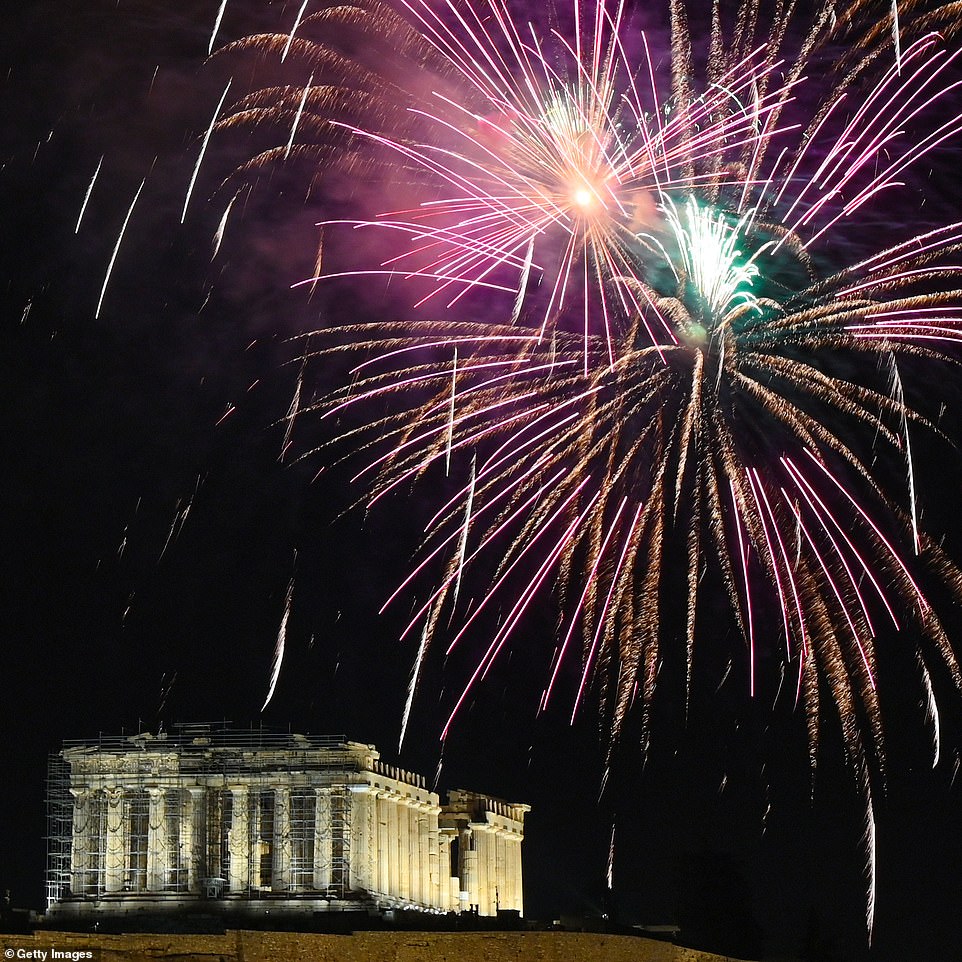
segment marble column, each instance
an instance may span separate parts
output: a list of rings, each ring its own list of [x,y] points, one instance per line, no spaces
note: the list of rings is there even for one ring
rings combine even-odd
[[[451,857],[451,846],[453,841],[457,836],[457,831],[453,828],[447,827],[438,829],[437,838],[439,893],[439,907],[445,911],[454,911],[458,909],[458,897],[457,893],[460,889],[457,866],[452,866]]]
[[[400,898],[410,899],[411,870],[410,843],[411,839],[410,822],[410,813],[406,799],[402,797],[398,801],[397,825],[398,829],[399,872],[397,893]]]
[[[473,900],[478,907],[479,915],[490,915],[489,900],[489,836],[483,825],[475,825],[472,834],[477,866],[476,873],[476,894]]]
[[[389,881],[387,894],[397,897],[400,893],[400,874],[399,827],[398,796],[394,793],[390,793],[388,797],[388,814],[387,839],[389,874]]]
[[[512,876],[514,888],[514,907],[523,914],[523,883],[521,849],[522,847],[522,841],[521,836],[517,835],[512,840],[511,852]]]
[[[287,891],[290,887],[290,875],[292,848],[290,832],[290,787],[282,786],[274,789],[274,835],[272,853],[272,891]]]
[[[429,831],[428,815],[429,805],[425,802],[421,802],[418,806],[418,844],[419,852],[418,863],[421,875],[421,882],[418,887],[420,900],[425,905],[435,905],[437,901],[434,891],[434,880],[437,869],[437,860],[432,867],[431,850],[431,835]]]
[[[507,853],[506,848],[507,844],[506,831],[502,829],[498,829],[495,835],[496,896],[495,909],[497,910],[510,908],[510,879],[507,872]]]
[[[516,884],[514,876],[513,850],[514,846],[514,833],[504,829],[499,840],[501,845],[502,859],[502,867],[501,909],[516,910]]]
[[[72,894],[82,894],[89,889],[88,873],[91,866],[89,858],[91,839],[92,798],[90,790],[70,788],[73,799],[71,853],[71,881],[70,886]]]
[[[499,878],[497,872],[497,837],[496,830],[490,827],[486,830],[485,852],[486,890],[487,914],[491,916],[496,915],[498,903],[498,888]]]
[[[332,822],[330,788],[316,787],[316,793],[314,839],[314,874],[313,883],[315,890],[326,891],[331,884],[332,840]]]
[[[469,827],[461,830],[459,842],[460,864],[459,868],[460,886],[459,902],[461,911],[469,910],[471,906],[477,906],[479,901],[478,884],[478,853],[473,846],[474,841],[473,832]]]
[[[116,892],[123,891],[126,857],[126,838],[124,812],[124,792],[122,788],[110,788],[105,790],[106,804],[106,834],[104,887],[107,892]]]
[[[372,809],[374,800],[369,785],[365,784],[350,785],[352,810],[349,888],[354,891],[374,889],[375,885],[371,877],[372,829]]]
[[[392,803],[382,790],[376,797],[377,821],[377,890],[382,894],[388,894],[390,887],[390,871],[389,867],[390,851],[389,818],[389,808]]]
[[[487,914],[493,917],[497,912],[499,892],[498,893],[499,878],[497,870],[497,832],[493,827],[489,827],[485,833],[485,852],[486,890]]]
[[[229,891],[233,893],[247,892],[250,884],[250,851],[249,794],[247,786],[231,786],[232,801],[231,826],[228,834],[229,846]]]
[[[189,891],[190,877],[190,866],[192,855],[192,819],[193,807],[192,798],[185,787],[174,790],[168,797],[168,809],[177,811],[177,821],[176,830],[168,838],[168,842],[171,847],[168,853],[168,862],[170,873],[168,885],[181,892]]]
[[[426,905],[437,906],[438,899],[437,892],[437,848],[436,835],[432,835],[431,829],[432,823],[431,806],[426,803],[421,803],[419,810],[419,829],[421,877],[421,901]]]
[[[193,786],[188,789],[189,795],[189,841],[186,851],[188,875],[187,880],[188,892],[199,893],[202,889],[202,881],[207,875],[206,802],[206,792],[204,788]],[[188,823],[188,817],[186,812],[182,820]]]
[[[418,814],[418,803],[408,798],[406,804],[408,827],[408,856],[407,860],[409,881],[408,888],[408,897],[411,901],[420,902],[420,850],[418,833],[419,829]]]
[[[166,792],[158,787],[147,788],[149,799],[148,818],[147,861],[147,890],[153,892],[163,891],[166,883],[168,856],[168,849],[166,833]]]

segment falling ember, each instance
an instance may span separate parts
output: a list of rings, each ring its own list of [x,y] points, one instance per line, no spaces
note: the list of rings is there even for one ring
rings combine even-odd
[[[525,296],[532,265],[532,261],[534,253],[534,237],[529,240],[519,279],[517,293],[511,315],[511,323],[514,324],[519,321],[524,302]]]
[[[895,50],[896,65],[898,70],[901,71],[902,59],[898,0],[891,0],[892,33]]]
[[[864,838],[866,857],[867,891],[866,904],[866,925],[870,945],[873,937],[877,894],[877,835],[873,799],[868,775],[863,765],[859,765],[856,772],[865,804],[865,831]]]
[[[211,260],[215,259],[221,247],[229,216],[240,192],[238,189],[228,203],[226,207],[219,223],[213,239]]]
[[[294,23],[289,34],[281,56],[281,62],[285,61],[290,51],[297,30],[300,25],[309,0],[304,0],[296,15]]]
[[[427,650],[430,637],[428,626],[432,623],[429,615],[423,631],[416,658],[413,666],[401,722],[398,746],[398,752],[402,749],[419,680],[425,654]]]
[[[911,519],[914,546],[916,555],[920,553],[920,544],[917,511],[915,473],[909,432],[908,417],[908,409],[905,401],[904,390],[894,354],[891,359],[892,381],[892,392],[899,414],[904,444],[910,515]]]
[[[285,149],[284,158],[287,159],[293,146],[294,141],[296,134],[313,81],[313,73],[304,87],[300,102],[296,113],[293,120],[289,139]]]
[[[283,461],[289,449],[295,421],[301,410],[301,398],[304,375],[306,370],[309,344],[309,338],[305,350],[305,355],[302,360],[290,406],[285,421],[285,431],[279,460]]]
[[[274,695],[279,678],[285,654],[286,644],[287,627],[290,615],[294,583],[292,578],[289,582],[285,598],[284,608],[276,640],[270,680],[267,695],[260,712],[262,712],[268,707]]]
[[[95,184],[103,163],[104,155],[101,155],[95,170],[87,188],[78,216],[74,231],[75,234],[79,233],[80,227],[90,198]]]
[[[448,430],[448,438],[445,457],[445,471],[446,475],[450,473],[451,446],[453,442],[454,431],[457,378],[457,348],[455,347],[452,359],[450,400]]]
[[[95,319],[99,318],[102,305],[113,269],[128,225],[135,206],[147,179],[144,178],[134,195],[120,230],[108,264],[100,294],[94,315]]]
[[[228,80],[203,139],[193,171],[190,179],[186,193],[180,220],[181,224],[185,222],[188,206],[213,129],[228,93],[232,81]]]
[[[920,666],[926,698],[926,718],[932,726],[933,756],[932,767],[936,768],[939,764],[941,751],[940,715],[929,671],[920,654],[918,660]]]
[[[158,563],[163,560],[164,556],[177,539],[185,524],[192,508],[193,502],[202,484],[202,479],[199,475],[195,481],[193,493],[185,500],[179,498],[176,504],[174,516],[165,542],[158,557]]]
[[[615,855],[615,845],[616,827],[614,822],[611,827],[606,877],[607,888],[610,892],[613,888],[613,874]]]
[[[220,27],[227,3],[227,0],[221,0],[221,3],[217,12],[215,20],[209,42],[207,54],[210,55],[213,50],[215,39]]]

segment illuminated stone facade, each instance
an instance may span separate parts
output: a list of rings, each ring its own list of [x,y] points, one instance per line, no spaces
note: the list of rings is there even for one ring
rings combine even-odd
[[[526,805],[508,803],[480,794],[454,790],[445,806],[422,777],[382,763],[373,746],[326,737],[212,730],[211,726],[182,726],[175,734],[104,738],[88,743],[69,743],[52,761],[47,797],[51,837],[48,871],[48,912],[61,916],[112,913],[188,911],[192,908],[230,913],[298,914],[351,909],[408,909],[436,913],[473,911],[489,917],[504,909],[523,913],[521,846]]]

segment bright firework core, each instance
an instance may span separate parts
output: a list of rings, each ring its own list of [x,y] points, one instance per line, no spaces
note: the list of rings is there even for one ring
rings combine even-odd
[[[588,187],[577,187],[572,194],[572,200],[577,207],[587,210],[591,209],[594,205],[595,201],[595,195]]]
[[[743,247],[751,248],[750,233],[755,211],[751,209],[735,221],[724,213],[690,198],[680,205],[673,203],[670,197],[664,196],[660,207],[667,231],[665,239],[649,234],[638,235],[662,253],[681,291],[680,297],[689,315],[686,332],[690,341],[702,345],[710,332],[719,330],[747,312],[760,313],[759,299],[751,288],[760,271],[755,261],[770,248],[771,243],[764,243],[747,255]]]

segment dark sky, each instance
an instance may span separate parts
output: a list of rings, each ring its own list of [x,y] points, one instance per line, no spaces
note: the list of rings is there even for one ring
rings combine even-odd
[[[4,763],[0,805],[0,883],[20,906],[42,905],[45,758],[63,739],[213,719],[339,734],[378,745],[384,757],[431,776],[439,763],[438,735],[465,664],[430,664],[401,755],[396,738],[414,649],[396,642],[406,609],[374,614],[405,572],[427,507],[401,498],[370,514],[345,511],[357,497],[343,470],[324,471],[324,455],[280,461],[284,424],[299,370],[291,337],[353,310],[376,318],[377,302],[343,291],[311,299],[288,286],[313,272],[316,210],[294,200],[303,186],[267,176],[232,224],[221,255],[211,264],[211,239],[231,189],[217,186],[248,149],[243,143],[213,143],[183,226],[179,215],[199,144],[228,74],[223,63],[204,64],[217,0],[26,3],[0,13],[0,384],[4,438],[0,592],[0,737]],[[754,943],[771,958],[794,951],[817,929],[823,958],[857,959],[865,955],[862,813],[832,724],[827,725],[813,790],[799,713],[749,701],[741,678],[706,680],[685,725],[675,704],[662,709],[647,765],[626,749],[599,803],[604,748],[589,707],[571,727],[565,699],[539,718],[535,712],[552,646],[554,617],[548,602],[527,621],[519,642],[463,713],[445,747],[440,786],[471,788],[533,804],[526,843],[526,905],[535,918],[613,908],[625,922],[681,922],[690,943],[746,956]],[[881,643],[889,749],[888,794],[877,799],[879,892],[873,961],[962,957],[962,780],[954,779],[962,736],[962,697],[941,683],[943,758],[934,772],[914,660],[896,640]],[[957,499],[960,458],[943,450],[921,465],[930,527],[947,531],[949,550],[962,555]],[[300,4],[228,2],[217,45],[261,28],[285,29]],[[287,587],[294,580],[287,658],[273,703],[261,714]],[[108,264],[131,201],[145,177],[98,316],[94,316]],[[296,455],[324,440],[323,429],[307,417],[294,426]],[[604,882],[612,818],[616,827],[614,893],[606,904]],[[331,389],[344,374],[336,369],[312,375],[307,391]],[[947,428],[957,426],[960,390],[949,382]],[[104,158],[79,231],[74,230],[88,184]]]

